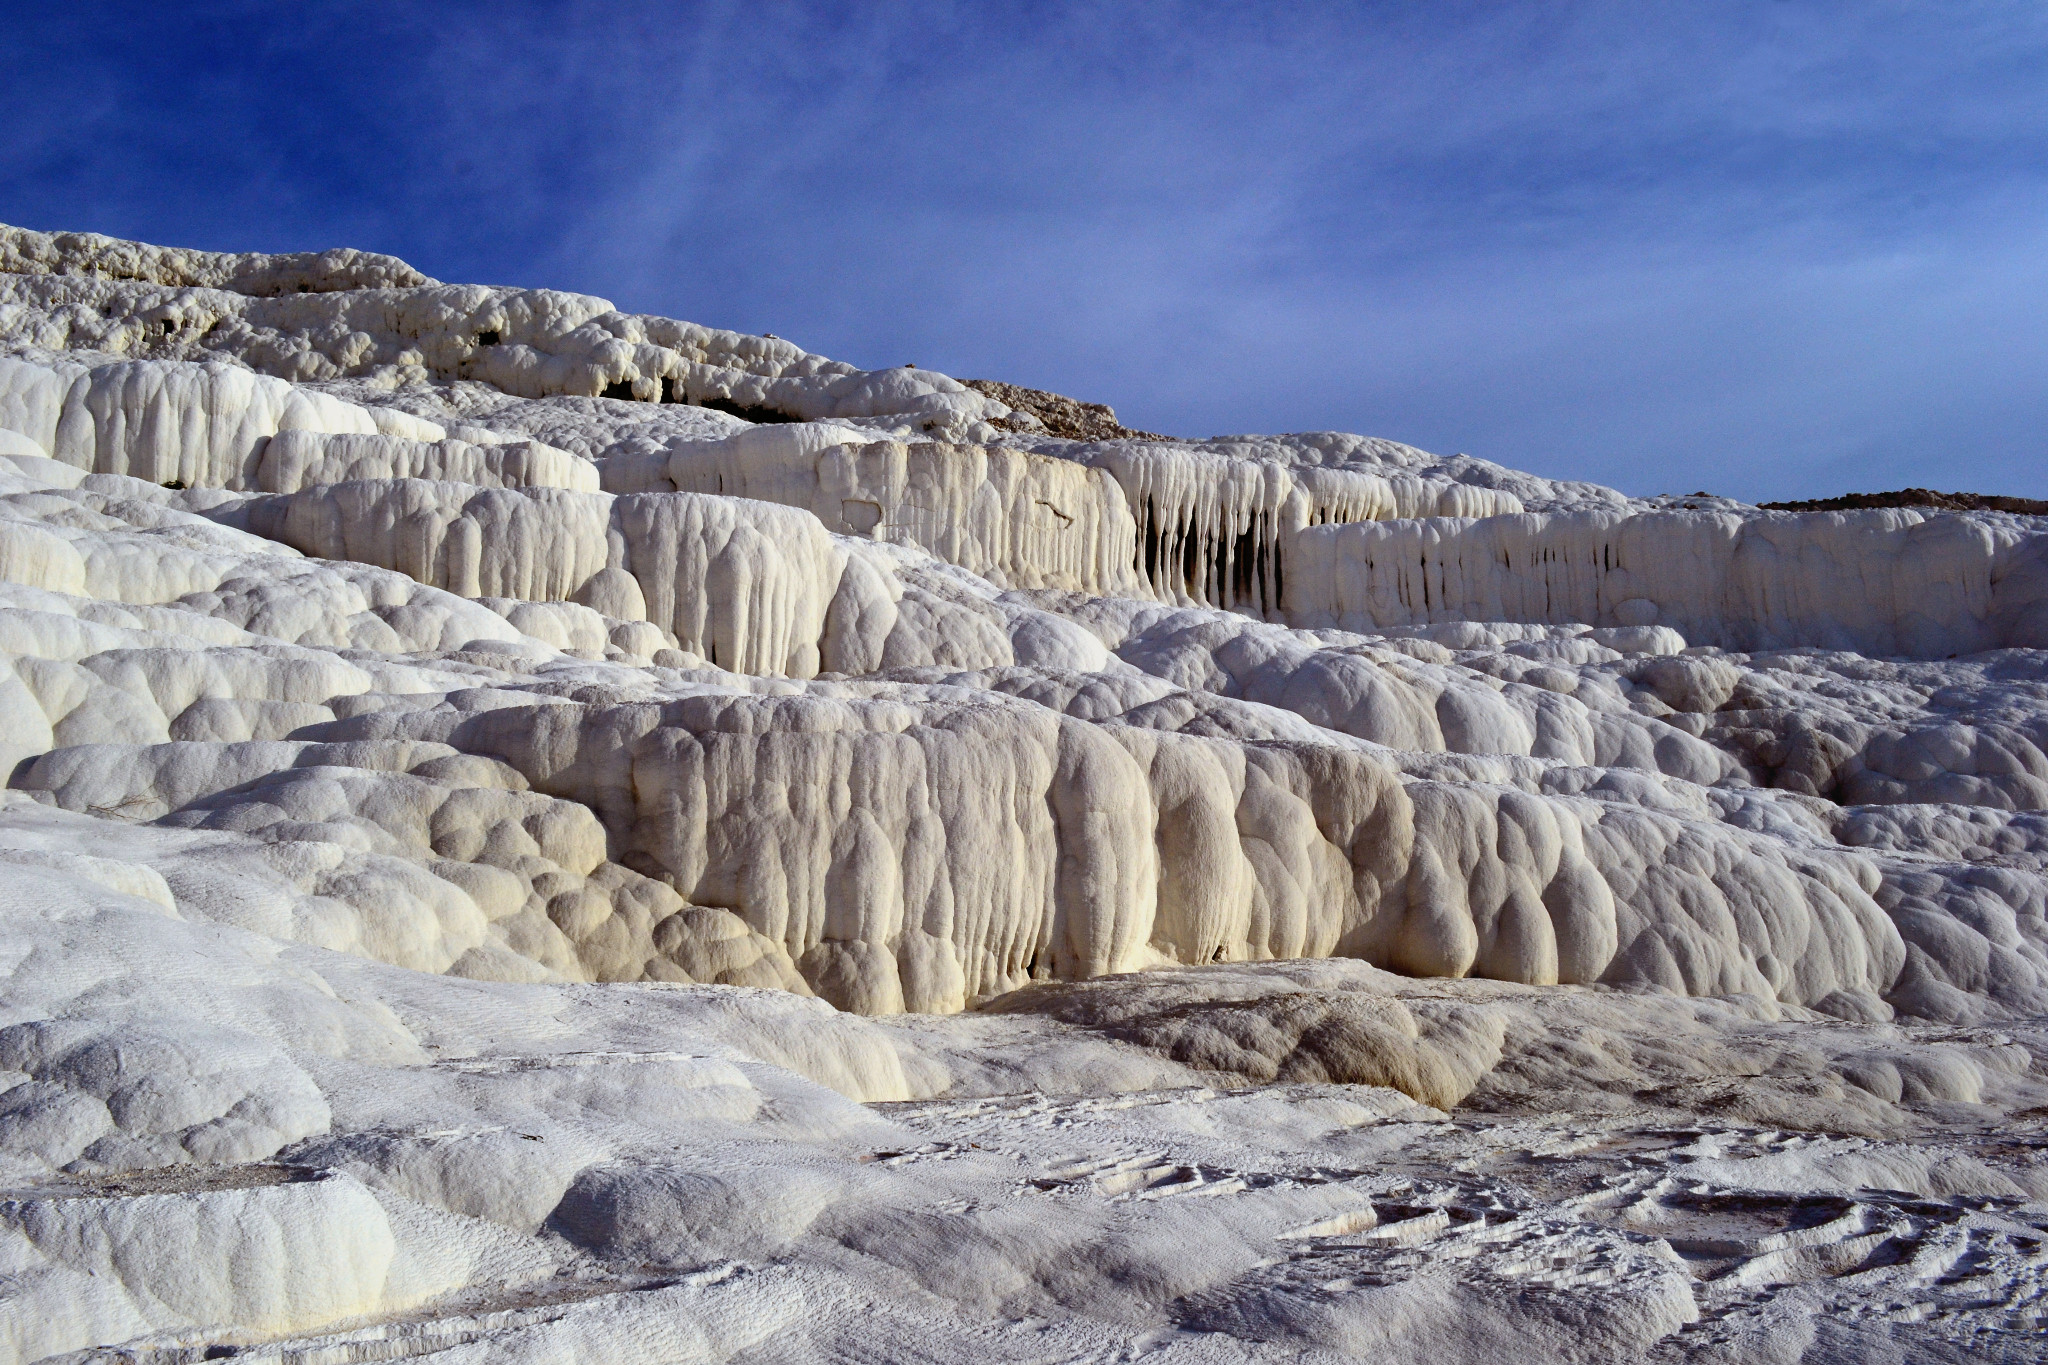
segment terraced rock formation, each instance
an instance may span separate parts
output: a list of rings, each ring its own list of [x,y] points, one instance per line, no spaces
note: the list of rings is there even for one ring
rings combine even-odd
[[[1387,1348],[1451,1360],[2036,1359],[2048,1218],[2040,1061],[2048,970],[2048,520],[2014,512],[1915,506],[1783,513],[1702,496],[1651,501],[1335,432],[1178,441],[1121,427],[1106,407],[910,367],[876,371],[559,292],[442,284],[366,252],[230,256],[0,228],[0,887],[0,1159],[13,1192],[0,1207],[0,1357],[31,1360],[118,1344],[126,1358],[689,1360],[1335,1359]]]

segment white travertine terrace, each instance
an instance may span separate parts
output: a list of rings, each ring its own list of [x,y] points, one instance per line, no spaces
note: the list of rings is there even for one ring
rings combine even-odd
[[[1717,498],[1647,500],[1343,434],[1080,442],[935,371],[872,370],[559,292],[439,284],[389,256],[223,255],[0,227],[0,877],[9,908],[0,941],[0,1361],[115,1346],[154,1361],[226,1345],[283,1359],[1100,1359],[1144,1342],[1169,1360],[1335,1359],[1394,1349],[1449,1360],[1987,1358],[2041,1325],[2048,1168],[1972,1136],[2039,1120],[2048,987],[2048,521],[1992,512],[1768,513]],[[1569,1195],[1530,1193],[1500,1155],[1557,1164]]]
[[[2048,555],[2034,518],[2001,514],[1947,515],[1904,508],[1832,513],[1766,513],[1699,510],[1563,513],[1489,517],[1473,525],[1436,521],[1317,527],[1295,542],[1300,569],[1287,614],[1293,622],[1359,631],[1469,619],[1671,627],[1692,642],[1747,651],[1815,646],[1881,656],[1940,658],[2006,648],[2048,646]]]

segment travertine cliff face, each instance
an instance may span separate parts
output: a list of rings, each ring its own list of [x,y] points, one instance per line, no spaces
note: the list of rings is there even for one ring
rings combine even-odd
[[[25,1358],[217,1322],[279,1338],[554,1269],[531,1235],[545,1225],[596,1257],[678,1264],[766,1255],[817,1225],[843,1254],[889,1259],[888,1196],[736,1166],[712,1177],[648,1166],[640,1147],[784,1105],[827,1132],[866,1130],[789,1072],[868,1101],[1044,1088],[1069,1060],[1084,1091],[1204,1083],[1382,1085],[1437,1106],[1613,1069],[1641,1091],[1780,1065],[1710,1060],[1721,1039],[1805,1023],[1830,1037],[1781,1108],[1874,1134],[1904,1131],[1899,1105],[2020,1103],[2026,1050],[1987,1033],[2048,1011],[2048,521],[2000,512],[1764,512],[1713,498],[1654,503],[1354,436],[1069,440],[999,395],[922,369],[862,372],[780,342],[630,314],[583,295],[439,284],[387,256],[226,256],[0,228],[0,736],[12,803],[0,812],[1,885],[58,907],[0,934],[13,974],[0,997],[0,1159],[25,1179],[301,1157],[320,1182],[180,1186],[141,1214],[114,1193],[0,1205],[0,1229],[33,1272],[0,1321],[0,1353]],[[464,1031],[464,1010],[511,1037],[554,1010],[563,1038],[718,1036],[721,1061],[676,1044],[644,1076],[678,1108],[629,1142],[624,1095],[475,1100],[481,1168],[400,1131],[372,1076]],[[1640,1256],[1609,1284],[1640,1349],[1698,1315],[1690,1291]],[[1349,1351],[1381,1339],[1359,1326],[1304,1326],[1186,1299],[1186,1330]],[[1138,1324],[1202,1285],[1107,1309],[1043,1286],[1002,1300]],[[226,1230],[290,1263],[273,1275],[162,1252]],[[1530,1040],[1569,1034],[1573,1021],[1638,1041],[1546,1072]],[[1272,1218],[1347,1236],[1377,1216],[1315,1195],[1279,1201]],[[1970,1056],[1913,1052],[1897,1033],[1917,1020],[1975,1031]],[[560,1138],[544,1151],[497,1143],[515,1110]],[[922,1260],[902,1273],[961,1305],[974,1295]],[[804,995],[857,1015],[977,1015],[896,1026],[841,1019]],[[740,1242],[724,1207],[782,1210]],[[186,999],[220,955],[217,1016]],[[1522,1309],[1472,1309],[1514,1342]],[[596,1004],[575,983],[640,987]],[[425,1081],[408,1105],[453,1113]]]

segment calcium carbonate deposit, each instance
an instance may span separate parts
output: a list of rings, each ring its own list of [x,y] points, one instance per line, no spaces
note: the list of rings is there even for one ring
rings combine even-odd
[[[2036,1361],[2048,1349],[2048,517],[1924,508],[1774,513],[1711,497],[1646,500],[1336,432],[1177,441],[1120,428],[1106,408],[909,367],[877,371],[564,292],[439,284],[389,256],[233,256],[0,228],[0,1164],[0,1360],[541,1362],[1661,1362]]]

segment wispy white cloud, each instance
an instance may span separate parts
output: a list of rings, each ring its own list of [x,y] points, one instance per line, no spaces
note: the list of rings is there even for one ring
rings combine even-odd
[[[1327,7],[1200,4],[516,4],[422,7],[392,3],[98,7],[89,20],[50,14],[25,25],[22,79],[1,93],[0,216],[226,247],[353,242],[403,253],[438,275],[585,289],[630,307],[779,333],[863,364],[917,363],[1041,384],[1112,402],[1139,424],[1186,432],[1344,426],[1647,491],[1704,485],[1755,498],[1921,481],[2048,495],[2041,210],[2048,205],[2048,10],[2021,3],[1454,4]]]

